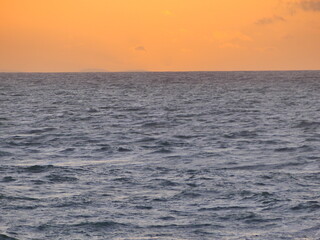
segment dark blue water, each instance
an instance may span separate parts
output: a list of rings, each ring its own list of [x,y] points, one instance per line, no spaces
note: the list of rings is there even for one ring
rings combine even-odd
[[[320,239],[320,71],[306,72],[220,72],[168,73],[116,73],[0,74],[0,239],[175,239]]]

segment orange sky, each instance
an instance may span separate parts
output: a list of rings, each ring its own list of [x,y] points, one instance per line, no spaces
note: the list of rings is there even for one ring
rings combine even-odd
[[[0,0],[0,71],[53,71],[92,71],[96,70],[115,71],[195,71],[238,70],[285,70],[320,69],[320,0],[187,0]]]

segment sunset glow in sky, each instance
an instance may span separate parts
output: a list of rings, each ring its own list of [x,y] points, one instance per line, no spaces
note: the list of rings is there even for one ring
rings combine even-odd
[[[291,70],[320,69],[320,0],[123,0],[0,0],[0,71],[53,71],[201,71],[234,70]]]

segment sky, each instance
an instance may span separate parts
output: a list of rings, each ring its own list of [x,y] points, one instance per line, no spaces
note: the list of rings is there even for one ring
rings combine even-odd
[[[278,70],[320,70],[320,0],[0,0],[0,72],[73,72],[96,71],[208,71]]]

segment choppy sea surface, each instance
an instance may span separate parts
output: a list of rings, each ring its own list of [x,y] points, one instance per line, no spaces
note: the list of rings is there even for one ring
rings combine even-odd
[[[0,73],[0,239],[98,239],[135,240],[232,239],[320,239],[320,71],[303,71],[299,72],[192,72],[168,73]]]

